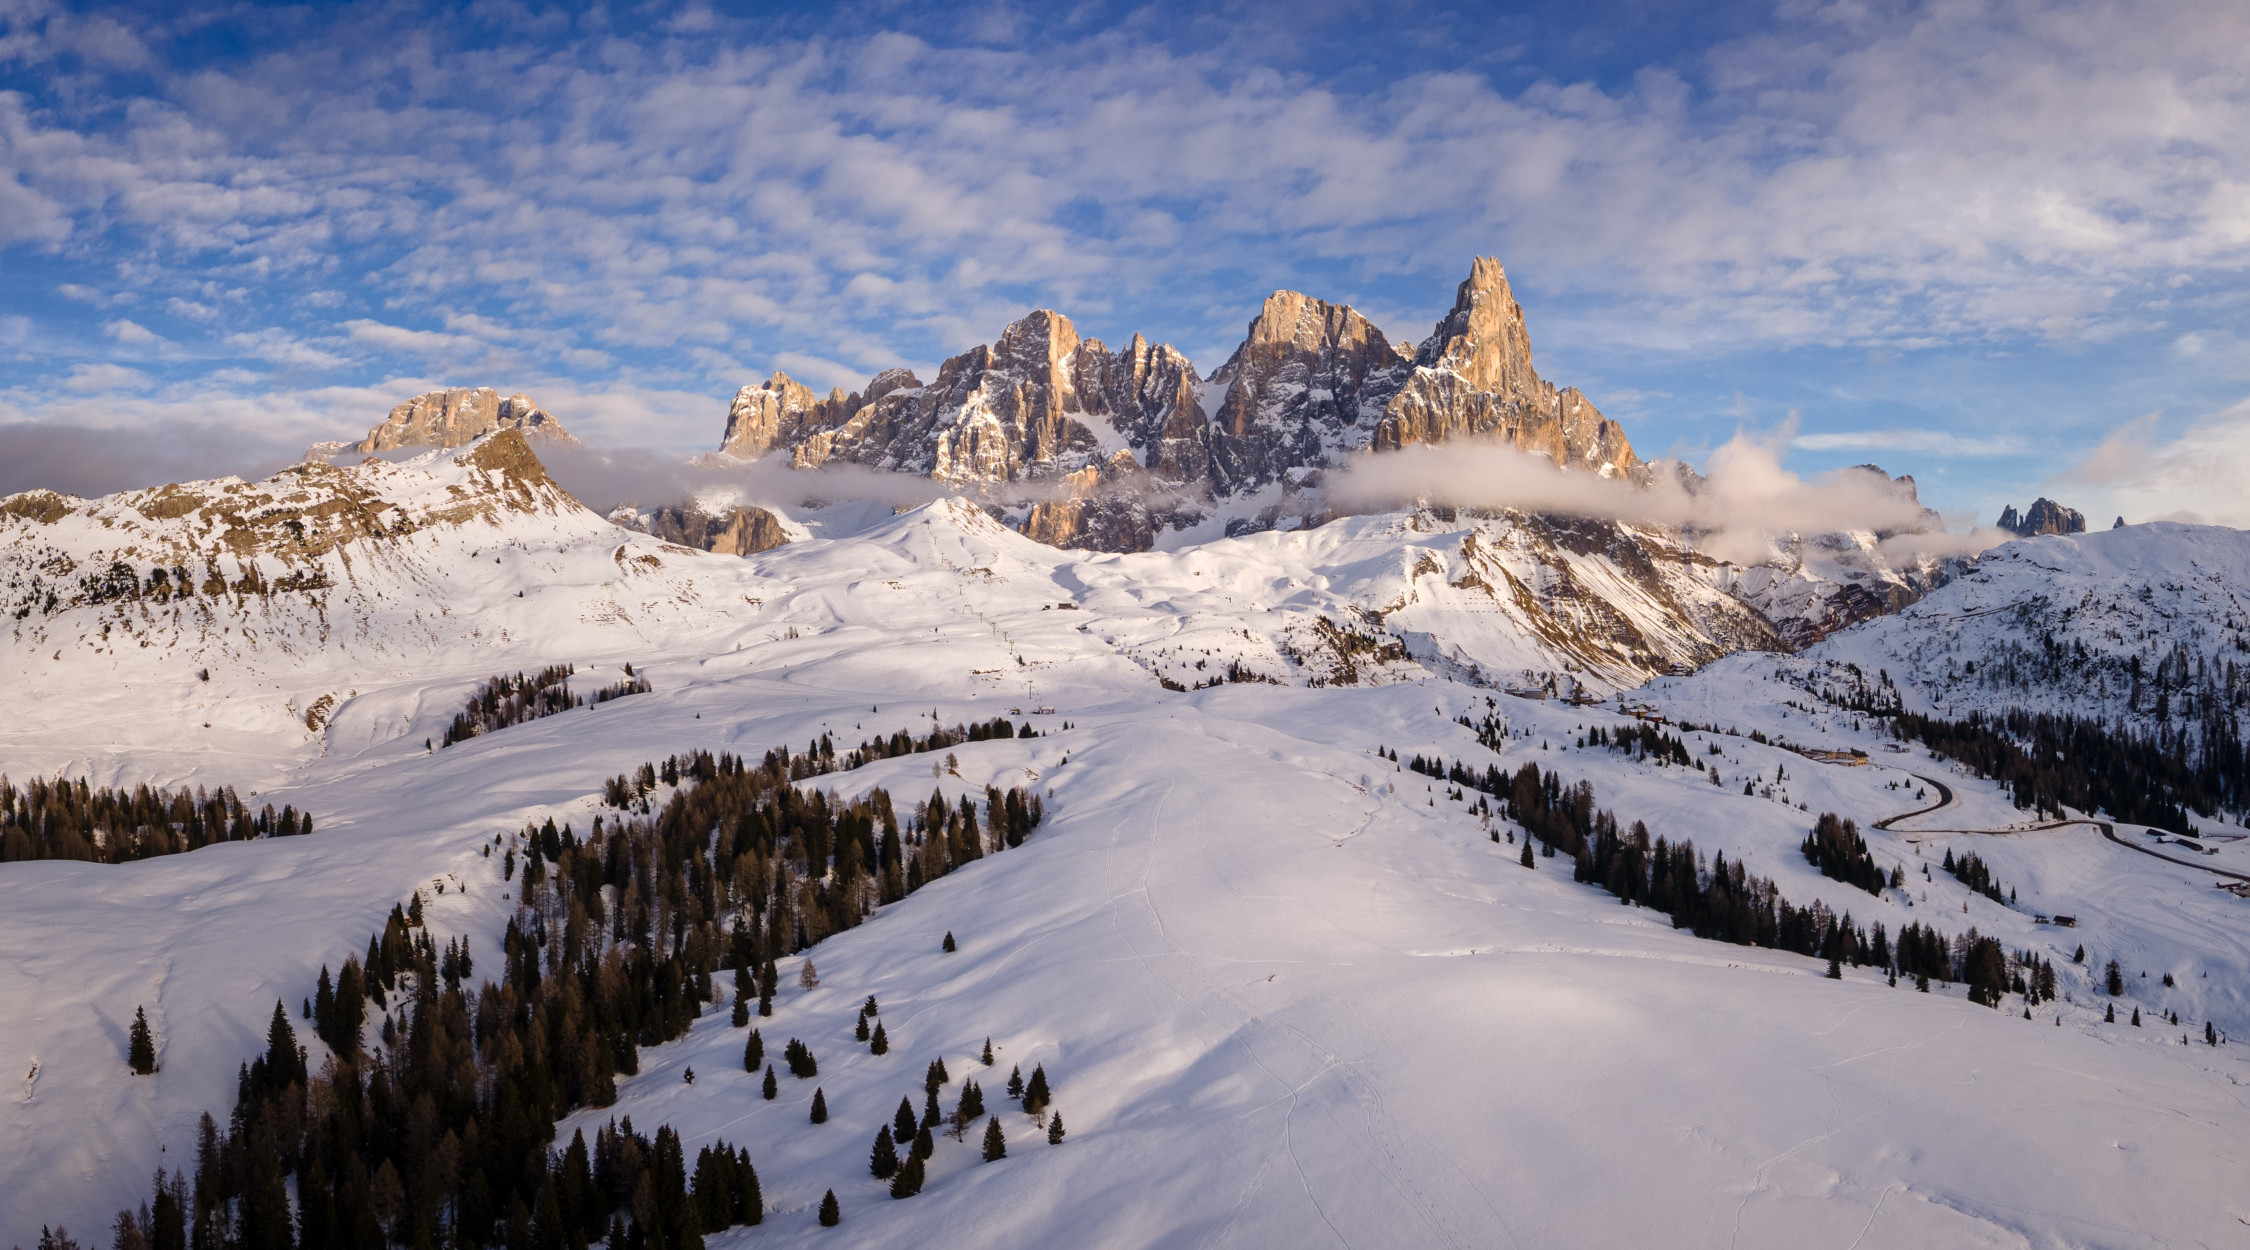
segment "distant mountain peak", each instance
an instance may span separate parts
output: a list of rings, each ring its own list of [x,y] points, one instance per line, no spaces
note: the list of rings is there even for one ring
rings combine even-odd
[[[2087,532],[2084,514],[2042,496],[2021,516],[2012,505],[2005,507],[1997,523],[2000,528],[2024,537],[2052,534],[2075,534]]]
[[[375,453],[411,447],[453,448],[467,445],[497,430],[512,429],[532,439],[576,446],[578,442],[554,417],[521,392],[504,398],[492,387],[442,389],[418,395],[394,407],[384,421],[371,429],[366,438],[348,449],[361,453]]]

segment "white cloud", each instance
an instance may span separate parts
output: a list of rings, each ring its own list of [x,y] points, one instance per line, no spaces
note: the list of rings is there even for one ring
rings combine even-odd
[[[119,319],[103,323],[103,329],[106,334],[120,343],[132,346],[151,346],[164,342],[162,338],[144,327],[129,319]]]
[[[2069,491],[2094,525],[2103,517],[2121,516],[2130,522],[2170,519],[2250,528],[2250,493],[2243,488],[2250,479],[2250,398],[2194,422],[2169,439],[2161,435],[2161,415],[2151,413],[2120,424],[2078,463],[2048,484],[2058,493]]]
[[[1887,451],[1913,451],[1960,457],[1981,457],[2019,454],[2025,449],[2017,438],[2006,435],[1981,437],[1965,436],[1946,431],[1910,428],[1880,429],[1799,434],[1793,440],[1793,446],[1804,450]]]
[[[147,374],[129,367],[107,363],[77,364],[62,385],[73,392],[90,393],[145,389],[151,382]]]
[[[348,363],[347,358],[313,345],[281,329],[271,327],[260,330],[232,333],[224,337],[225,346],[241,355],[281,365],[317,369],[332,369]]]

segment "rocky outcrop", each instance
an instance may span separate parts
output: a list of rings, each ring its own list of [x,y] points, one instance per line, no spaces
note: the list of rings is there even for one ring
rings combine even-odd
[[[625,511],[611,515],[613,521],[680,545],[729,555],[750,556],[794,541],[779,517],[763,507],[735,506],[715,514],[691,505],[679,507],[660,507],[643,512]]]
[[[1367,448],[1387,402],[1405,381],[1411,359],[1385,337],[1381,330],[1349,306],[1332,304],[1292,291],[1278,291],[1269,296],[1233,355],[1205,385],[1220,396],[1208,438],[1212,451],[1210,487],[1222,496],[1287,481],[1292,471],[1315,470],[1336,464],[1344,454]]]
[[[2024,537],[2052,534],[2074,534],[2087,532],[2084,514],[2041,496],[2020,516],[2012,505],[2005,507],[1997,523],[2000,528]]]
[[[374,453],[409,447],[453,448],[466,445],[497,430],[512,428],[530,439],[575,446],[579,442],[550,414],[539,408],[528,396],[517,394],[503,398],[492,387],[446,389],[422,394],[394,407],[384,421],[371,429],[366,438],[348,449],[360,453]]]
[[[1067,316],[1039,310],[1007,326],[997,340],[947,360],[927,386],[905,369],[878,374],[863,392],[832,391],[825,399],[782,373],[737,392],[721,451],[746,460],[785,450],[799,469],[844,463],[927,476],[1020,512],[1023,531],[1055,544],[1111,550],[1143,549],[1165,528],[1195,523],[1228,500],[1278,487],[1284,500],[1229,522],[1229,533],[1322,514],[1318,501],[1297,495],[1353,455],[1464,438],[1505,441],[1574,469],[1639,479],[1647,475],[1620,427],[1574,389],[1558,390],[1536,374],[1523,315],[1498,261],[1479,257],[1447,315],[1414,353],[1405,352],[1357,310],[1288,290],[1269,296],[1229,360],[1205,380],[1177,350],[1137,335],[1119,351],[1079,335]]]
[[[1621,427],[1604,416],[1575,388],[1559,390],[1536,374],[1523,314],[1498,260],[1480,256],[1459,288],[1453,308],[1416,351],[1411,374],[1388,402],[1372,443],[1378,451],[1471,437],[1503,442],[1552,459],[1558,466],[1638,479],[1646,476]]]

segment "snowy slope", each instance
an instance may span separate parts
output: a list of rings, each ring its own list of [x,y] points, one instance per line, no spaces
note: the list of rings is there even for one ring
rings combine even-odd
[[[318,814],[320,833],[120,865],[0,865],[0,1057],[24,1075],[0,1100],[0,1245],[59,1220],[85,1236],[190,1148],[196,1115],[224,1111],[277,998],[294,1005],[418,887],[437,941],[465,933],[489,956],[514,905],[485,843],[548,815],[587,827],[603,777],[693,747],[741,752],[1012,713],[1050,736],[962,745],[955,775],[916,755],[817,781],[842,793],[1030,785],[1048,795],[1048,820],[1024,847],[969,865],[814,950],[822,987],[785,990],[763,1036],[811,1043],[833,1119],[809,1125],[804,1082],[760,1100],[720,1005],[683,1041],[648,1051],[611,1113],[750,1146],[773,1214],[713,1245],[795,1244],[821,1236],[811,1206],[834,1187],[855,1245],[2141,1245],[2231,1242],[2250,1213],[2235,1192],[2250,1120],[2238,1047],[2183,1047],[2173,1032],[2100,1024],[2092,970],[2109,957],[2152,973],[2128,997],[2250,1037],[2242,906],[2204,874],[2131,852],[2082,826],[2005,835],[1924,833],[2020,819],[1991,789],[1883,750],[1873,726],[1806,709],[1795,660],[1733,658],[1631,694],[1675,718],[1871,752],[1869,766],[1832,765],[1726,733],[1687,735],[1702,772],[1577,746],[1584,725],[1628,725],[1625,714],[1464,684],[1557,656],[1595,666],[1489,588],[1561,573],[1511,557],[1505,523],[1373,517],[1158,554],[1091,555],[1035,545],[964,504],[944,503],[744,559],[681,551],[535,501],[350,549],[329,551],[326,597],[252,594],[202,623],[190,604],[92,603],[24,617],[4,653],[8,682],[44,684],[0,742],[0,772],[91,771],[99,781],[231,781]],[[2074,1002],[1995,1011],[1792,956],[1699,940],[1570,879],[1560,858],[1527,872],[1465,805],[1374,755],[1375,747],[1586,777],[1620,818],[1746,861],[1800,905],[1818,897],[1859,920],[1978,928],[2056,960]],[[1071,1136],[1050,1148],[1017,1113],[1004,1163],[944,1141],[923,1195],[892,1203],[864,1171],[872,1132],[940,1053],[958,1080],[989,1035],[1003,1065],[984,1080],[996,1106],[1007,1064],[1045,1064]],[[421,745],[484,672],[632,660],[655,691],[513,727],[431,754]],[[1857,818],[1880,862],[1915,866],[1971,844],[2020,895],[2011,909],[1938,877],[1876,898],[1817,876],[1795,849],[1819,810]],[[1692,646],[1701,605],[1674,610],[1593,543],[1563,567],[1665,645]],[[399,467],[386,490],[478,498],[495,476],[453,452]],[[163,1071],[126,1078],[123,1028],[141,1003],[159,1032]],[[83,565],[132,519],[29,531]],[[880,1060],[849,1044],[854,1006],[877,994],[894,1048]],[[1917,806],[1921,775],[1955,786],[1957,806],[1884,833],[1872,821]],[[1455,718],[1491,714],[1512,729],[1497,760]],[[315,731],[288,701],[354,688]],[[1186,692],[1235,664],[1281,680]]]
[[[2084,534],[2048,535],[2012,542],[1983,555],[1974,571],[1897,614],[1832,637],[1808,652],[1811,656],[1856,663],[1869,672],[1886,669],[1924,703],[1918,708],[1958,716],[1972,710],[2023,706],[2134,722],[2145,729],[2159,721],[2194,720],[2214,706],[2241,717],[2250,706],[2250,562],[2250,531],[2160,522]]]

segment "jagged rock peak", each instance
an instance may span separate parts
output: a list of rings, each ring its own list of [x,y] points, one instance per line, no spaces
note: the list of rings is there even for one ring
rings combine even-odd
[[[571,445],[579,443],[552,415],[539,408],[528,396],[519,393],[504,398],[492,387],[442,389],[419,395],[393,408],[386,419],[350,449],[362,454],[419,446],[450,448],[464,446],[499,429],[514,429],[533,439]]]
[[[2050,534],[2075,534],[2087,531],[2083,514],[2042,496],[2024,513],[2019,515],[2013,505],[2005,507],[1998,521],[1999,528],[2026,537]]]
[[[1606,417],[1576,388],[1558,390],[1537,375],[1522,311],[1497,260],[1480,256],[1457,291],[1454,307],[1417,349],[1412,375],[1389,402],[1372,444],[1378,451],[1467,437],[1492,439],[1553,460],[1559,466],[1645,481],[1648,471],[1633,452],[1621,426]]]
[[[1386,402],[1403,380],[1408,358],[1375,325],[1352,308],[1282,289],[1271,294],[1247,327],[1243,343],[1206,384],[1222,394],[1210,435],[1213,490],[1225,495],[1283,480],[1291,470],[1327,468],[1341,453],[1364,449]]]
[[[1528,401],[1538,398],[1543,385],[1535,371],[1523,310],[1514,297],[1501,263],[1493,257],[1476,257],[1469,277],[1458,285],[1454,306],[1416,350],[1415,362],[1418,367],[1451,370],[1479,391],[1504,394]]]

